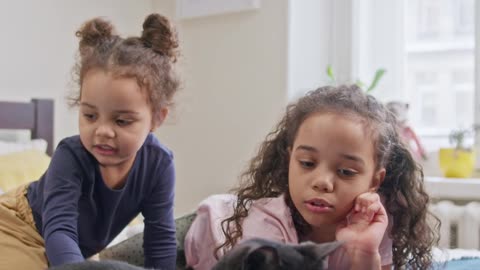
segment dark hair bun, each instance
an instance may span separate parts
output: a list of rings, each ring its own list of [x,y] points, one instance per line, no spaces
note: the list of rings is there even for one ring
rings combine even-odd
[[[84,23],[80,29],[76,32],[76,36],[80,38],[80,49],[87,47],[93,47],[97,46],[101,43],[113,37],[114,28],[112,24],[104,19],[99,18],[95,18]]]
[[[159,14],[150,14],[145,20],[143,24],[143,30],[141,38],[145,45],[150,48],[157,53],[167,56],[174,62],[176,61],[178,54],[178,43],[177,34],[175,30],[167,18]]]

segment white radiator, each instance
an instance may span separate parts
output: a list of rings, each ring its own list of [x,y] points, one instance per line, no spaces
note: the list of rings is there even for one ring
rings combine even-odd
[[[480,249],[480,202],[471,202],[465,205],[456,205],[450,201],[441,201],[430,206],[430,210],[441,220],[439,248],[446,248],[476,249]]]

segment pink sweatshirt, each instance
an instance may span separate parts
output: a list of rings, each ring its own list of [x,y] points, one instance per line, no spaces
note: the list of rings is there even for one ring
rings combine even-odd
[[[188,231],[185,240],[185,252],[187,265],[197,270],[209,270],[215,265],[217,261],[214,256],[214,252],[215,248],[223,243],[225,239],[220,225],[223,220],[233,214],[233,206],[236,201],[236,196],[228,194],[213,195],[201,202],[197,212],[197,216]],[[261,199],[252,203],[248,215],[242,222],[243,234],[241,241],[252,238],[259,237],[279,241],[285,243],[297,244],[299,242],[290,211],[284,200],[284,196],[280,196],[276,198],[269,198]],[[381,265],[387,265],[392,264],[392,241],[386,233],[380,245],[379,250],[381,258]],[[344,269],[347,267],[342,264],[344,253],[339,249],[331,254],[328,261],[329,269]],[[224,252],[220,250],[219,257],[223,256]]]

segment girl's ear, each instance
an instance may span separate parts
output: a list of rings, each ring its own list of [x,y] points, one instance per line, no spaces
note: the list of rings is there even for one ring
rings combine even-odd
[[[376,172],[373,177],[371,185],[370,191],[375,192],[379,189],[380,185],[382,184],[385,177],[386,172],[386,168],[382,168]]]
[[[170,110],[166,107],[163,107],[157,112],[153,115],[151,132],[155,131],[157,128],[161,126],[168,115],[169,111]]]

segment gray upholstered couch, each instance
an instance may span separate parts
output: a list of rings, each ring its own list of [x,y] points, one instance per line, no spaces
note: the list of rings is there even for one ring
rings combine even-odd
[[[123,261],[133,265],[142,266],[144,265],[143,240],[143,233],[139,233],[113,246],[106,249],[99,254],[100,260],[106,260],[104,259]],[[185,269],[186,262],[184,252],[184,241],[186,233],[196,215],[195,213],[191,213],[178,218],[175,220],[177,237],[177,270]]]

